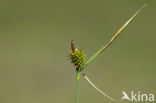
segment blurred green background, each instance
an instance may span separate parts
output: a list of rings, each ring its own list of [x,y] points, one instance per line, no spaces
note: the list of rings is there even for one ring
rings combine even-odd
[[[1,0],[0,3],[0,103],[75,103],[76,87],[76,73],[73,66],[68,59],[68,55],[70,50],[70,41],[74,39],[76,47],[81,48],[84,50],[88,58],[106,43],[113,35],[119,27],[135,13],[137,9],[141,7],[144,3],[149,2],[149,4],[128,26],[114,42],[114,43],[95,59],[84,71],[93,82],[102,90],[112,97],[120,101],[123,89],[128,92],[132,91],[144,93],[151,93],[156,94],[156,45],[156,28],[156,12],[155,14],[156,6],[155,7],[156,1],[144,0],[75,0]],[[81,78],[80,85],[80,103],[107,103],[111,101],[97,92],[96,90],[89,85],[87,81]]]

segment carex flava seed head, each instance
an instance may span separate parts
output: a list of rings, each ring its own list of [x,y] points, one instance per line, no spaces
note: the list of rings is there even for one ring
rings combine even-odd
[[[82,67],[85,63],[85,56],[84,52],[80,49],[75,49],[74,45],[74,41],[72,39],[71,43],[71,47],[70,56],[71,61],[74,65],[76,69],[76,71],[80,71],[79,68]]]

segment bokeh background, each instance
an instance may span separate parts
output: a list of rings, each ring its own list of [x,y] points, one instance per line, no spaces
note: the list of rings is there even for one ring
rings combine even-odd
[[[146,2],[149,4],[128,26],[114,42],[114,43],[95,59],[84,71],[93,82],[102,90],[112,97],[120,101],[123,89],[128,93],[131,91],[145,93],[149,94],[150,93],[156,94],[156,39],[156,12],[155,14],[156,6],[156,1],[146,0],[70,0],[1,0],[0,3],[0,103],[75,103],[76,87],[76,72],[68,57],[70,49],[70,41],[74,39],[76,47],[80,48],[84,50],[88,59],[93,54],[107,42],[121,25],[132,16],[132,14]],[[88,82],[81,77],[80,86],[80,103],[107,103],[111,102],[110,100],[98,93],[95,89],[90,86]]]

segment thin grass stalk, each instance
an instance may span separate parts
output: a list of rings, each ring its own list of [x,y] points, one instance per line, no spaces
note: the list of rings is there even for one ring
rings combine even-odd
[[[79,103],[79,88],[80,76],[80,72],[77,72],[77,82],[76,95],[76,103]]]

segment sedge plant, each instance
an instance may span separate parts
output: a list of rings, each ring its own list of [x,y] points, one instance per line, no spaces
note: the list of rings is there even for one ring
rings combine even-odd
[[[79,103],[79,86],[80,78],[80,74],[82,74],[82,75],[96,90],[108,98],[113,101],[115,101],[115,99],[113,99],[113,98],[109,96],[98,88],[97,87],[97,86],[92,83],[94,82],[91,82],[91,81],[82,71],[87,67],[90,62],[91,62],[100,54],[108,47],[109,47],[116,38],[125,28],[137,15],[143,8],[147,6],[147,4],[145,4],[135,12],[131,17],[131,18],[126,21],[118,30],[108,42],[94,54],[86,61],[85,54],[83,50],[78,48],[75,48],[73,39],[71,42],[71,47],[70,56],[69,54],[72,63],[73,63],[76,70],[77,76],[76,81],[77,79],[76,85],[77,83],[76,94],[76,103]]]

